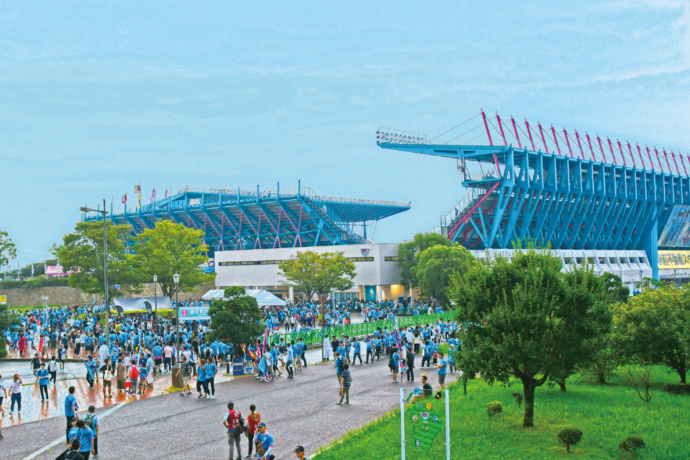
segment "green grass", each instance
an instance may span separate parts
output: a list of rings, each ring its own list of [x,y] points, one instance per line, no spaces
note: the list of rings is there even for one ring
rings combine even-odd
[[[667,394],[660,389],[666,383],[679,383],[678,375],[669,373],[665,368],[657,367],[654,371],[655,392],[650,403],[644,403],[621,377],[613,377],[612,383],[602,386],[580,376],[568,378],[568,392],[562,393],[557,386],[553,389],[545,385],[537,389],[535,399],[535,428],[522,428],[522,406],[518,407],[510,393],[523,391],[519,382],[505,388],[500,385],[488,386],[484,381],[469,381],[467,388],[467,396],[463,396],[461,383],[452,386],[450,394],[451,428],[451,457],[459,459],[523,459],[562,458],[566,451],[558,442],[557,433],[563,428],[572,426],[581,429],[584,434],[582,441],[575,447],[571,447],[572,458],[617,459],[622,455],[617,446],[628,436],[639,435],[645,440],[647,447],[639,452],[642,459],[678,459],[690,457],[690,437],[687,430],[690,425],[690,397]],[[395,411],[327,446],[316,458],[320,460],[359,458],[400,459],[400,424],[399,411]],[[407,438],[407,459],[445,459],[444,435],[441,431],[430,450],[422,453],[414,451],[411,438]],[[495,400],[502,402],[504,412],[491,418],[487,417],[486,404]]]

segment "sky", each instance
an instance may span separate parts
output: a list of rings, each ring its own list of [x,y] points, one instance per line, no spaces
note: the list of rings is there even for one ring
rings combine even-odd
[[[160,197],[166,188],[176,191],[187,185],[202,187],[295,187],[298,179],[318,194],[411,202],[411,210],[380,222],[373,237],[378,242],[398,242],[433,227],[465,194],[453,160],[377,148],[374,132],[381,126],[424,132],[433,137],[484,110],[530,120],[690,153],[690,4],[687,0],[423,2],[408,2],[128,2],[84,1],[62,2],[0,2],[0,230],[8,231],[17,247],[20,264],[42,260],[80,218],[79,207],[133,196],[133,186],[141,181],[145,204],[155,186]]]

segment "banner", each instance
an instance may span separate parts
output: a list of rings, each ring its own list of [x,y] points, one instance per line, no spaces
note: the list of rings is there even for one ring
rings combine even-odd
[[[117,298],[113,299],[114,309],[119,313],[135,311],[153,311],[157,305],[158,310],[168,309],[172,309],[172,303],[169,297],[158,297],[156,298],[152,297],[130,298]]]
[[[658,267],[660,270],[665,269],[686,269],[690,268],[690,251],[684,250],[660,250],[658,253]]]
[[[179,317],[180,321],[197,321],[210,320],[210,316],[208,315],[209,307],[195,307],[181,307],[179,311]]]

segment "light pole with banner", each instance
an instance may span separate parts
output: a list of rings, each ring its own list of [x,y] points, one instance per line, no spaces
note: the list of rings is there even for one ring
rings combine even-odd
[[[179,331],[180,327],[179,310],[179,285],[180,275],[176,273],[172,276],[175,284],[176,294],[176,349],[177,351],[176,364],[179,364],[180,356],[180,342]]]
[[[157,286],[157,281],[158,277],[154,273],[153,277],[154,285],[154,303],[155,307],[154,320],[154,330],[157,335]]]
[[[47,300],[50,298],[47,296],[41,296],[41,298],[43,302],[43,308],[46,309],[47,309]]]
[[[102,214],[103,218],[103,224],[104,240],[103,244],[104,248],[104,289],[105,311],[105,327],[106,343],[110,348],[109,326],[110,312],[108,290],[108,274],[107,251],[107,221],[106,200],[103,198],[103,210],[97,209],[96,210],[86,207],[81,207],[79,211],[86,212],[96,212]]]

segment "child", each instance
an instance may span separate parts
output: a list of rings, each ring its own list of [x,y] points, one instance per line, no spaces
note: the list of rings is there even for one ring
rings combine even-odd
[[[148,373],[148,368],[145,366],[141,366],[139,369],[139,379],[138,383],[139,389],[138,394],[144,394],[144,393],[146,389],[147,382],[146,381]]]
[[[344,397],[346,401],[345,404],[349,406],[349,392],[350,386],[352,381],[349,369],[349,363],[345,362],[342,366],[343,368],[341,378],[341,386],[340,384],[341,392],[340,399],[337,405],[342,405]]]

